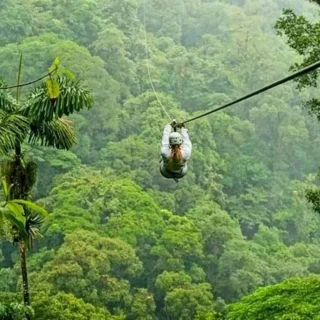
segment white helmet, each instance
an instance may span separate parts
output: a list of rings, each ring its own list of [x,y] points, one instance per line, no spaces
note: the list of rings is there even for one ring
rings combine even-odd
[[[170,132],[169,138],[169,142],[170,146],[177,145],[183,144],[182,143],[182,137],[180,133],[176,132],[172,132],[171,134]]]

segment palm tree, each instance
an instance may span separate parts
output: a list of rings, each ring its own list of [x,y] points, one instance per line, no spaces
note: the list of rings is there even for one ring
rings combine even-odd
[[[31,191],[36,181],[37,173],[37,167],[35,163],[26,161],[23,156],[22,149],[24,143],[60,149],[70,149],[76,142],[74,129],[71,122],[63,117],[86,108],[92,108],[92,98],[90,93],[81,86],[80,82],[70,77],[58,76],[57,72],[53,77],[51,70],[48,80],[36,88],[22,100],[18,102],[18,90],[16,100],[9,90],[0,90],[0,155],[7,157],[1,164],[1,175],[3,180],[6,200],[5,206],[7,210],[3,211],[2,217],[10,221],[12,228],[13,241],[18,244],[19,248],[23,287],[23,296],[26,307],[30,305],[26,259],[26,250],[32,246],[32,242],[39,233],[38,228],[46,214],[45,210],[34,204],[31,200]],[[59,65],[55,64],[56,70]]]

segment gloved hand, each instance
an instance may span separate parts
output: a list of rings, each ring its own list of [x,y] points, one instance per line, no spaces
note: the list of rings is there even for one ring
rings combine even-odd
[[[174,119],[171,123],[172,128],[173,128],[177,127],[177,121]]]
[[[181,129],[183,126],[185,129],[185,124],[183,123],[178,123],[176,126]]]
[[[179,123],[174,119],[171,123],[172,128],[177,128],[181,129],[183,126],[185,129],[185,124],[183,123]]]

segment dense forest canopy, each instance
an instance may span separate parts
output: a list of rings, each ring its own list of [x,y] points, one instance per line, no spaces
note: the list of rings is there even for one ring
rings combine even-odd
[[[299,55],[288,32],[283,29],[280,37],[282,10],[288,9],[312,24],[319,20],[317,1],[251,0],[73,0],[4,0],[0,7],[0,76],[9,84],[16,83],[20,54],[23,53],[21,82],[36,79],[47,71],[54,58],[58,57],[65,68],[70,69],[92,95],[93,107],[66,117],[74,123],[77,143],[70,151],[23,144],[23,156],[39,166],[38,178],[32,192],[32,198],[49,212],[49,218],[42,223],[41,238],[27,254],[31,304],[36,319],[78,320],[91,319],[164,320],[273,319],[268,311],[278,305],[281,319],[316,319],[317,307],[310,297],[316,292],[320,272],[319,255],[320,220],[306,197],[306,190],[315,190],[318,183],[316,176],[320,161],[320,129],[317,117],[305,105],[317,97],[317,90],[306,83],[288,83],[220,112],[187,125],[193,145],[188,174],[178,183],[163,178],[158,171],[161,130],[168,121],[151,88],[147,68],[144,25],[145,16],[150,73],[160,101],[174,118],[184,120],[251,92],[289,74],[290,67],[304,65],[304,52]],[[12,245],[12,234],[8,225],[2,223],[0,250],[0,313],[16,314],[15,319],[23,319],[26,311],[20,307],[22,286],[17,248]],[[21,88],[22,99],[27,97],[33,86]],[[248,317],[252,305],[256,313]],[[296,302],[297,309],[286,310]],[[287,295],[294,289],[297,295]],[[275,301],[267,300],[275,294]],[[301,298],[306,291],[308,299]]]

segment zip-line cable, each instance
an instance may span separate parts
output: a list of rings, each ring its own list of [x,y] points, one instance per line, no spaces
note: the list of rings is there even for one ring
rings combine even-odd
[[[151,75],[149,63],[148,47],[147,42],[146,20],[146,6],[145,1],[147,0],[144,0],[143,3],[143,14],[144,26],[145,44],[146,63],[148,72],[149,81],[154,94],[159,104],[162,108],[166,116],[169,118],[169,119],[171,123],[172,119],[161,102],[155,89],[154,86]]]
[[[320,67],[320,60],[315,63],[296,72],[290,75],[271,84],[251,93],[231,102],[224,105],[213,110],[209,111],[205,113],[177,124],[177,126],[181,126],[183,124],[193,121],[224,109],[254,96],[261,93],[287,82],[307,73],[311,72]]]

